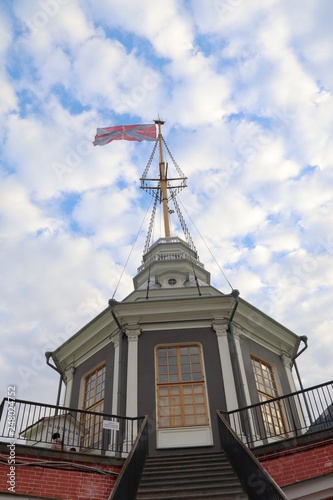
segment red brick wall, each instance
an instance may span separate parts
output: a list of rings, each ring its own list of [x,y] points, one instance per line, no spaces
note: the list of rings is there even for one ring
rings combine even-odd
[[[68,467],[72,470],[66,470],[58,464],[59,460],[42,457],[33,457],[26,455],[16,456],[15,477],[15,493],[21,494],[67,500],[107,500],[115,483],[116,477],[100,473],[92,469],[104,470],[108,472],[119,472],[122,467],[115,465],[109,465],[89,462],[69,461],[61,460],[61,463],[67,462]],[[7,479],[8,481],[9,466],[3,460],[0,469],[0,492],[9,493]],[[22,462],[35,464],[45,462],[49,464],[54,463],[52,467],[40,465],[17,465]]]
[[[280,487],[295,483],[296,481],[300,481],[316,477],[328,473],[333,472],[333,443],[331,439],[330,441],[319,442],[301,446],[282,451],[275,452],[257,457],[261,463],[277,483]]]

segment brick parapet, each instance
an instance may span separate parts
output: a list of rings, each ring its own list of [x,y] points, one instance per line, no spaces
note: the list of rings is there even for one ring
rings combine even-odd
[[[273,451],[274,452],[260,454],[256,456],[260,462],[277,483],[281,487],[285,486],[309,479],[311,479],[333,472],[333,440],[329,439],[286,449]]]
[[[15,493],[22,495],[31,495],[35,497],[46,498],[44,497],[60,500],[107,500],[112,490],[123,461],[105,457],[89,456],[81,454],[54,452],[48,450],[48,454],[53,454],[53,456],[45,456],[45,452],[40,454],[34,448],[34,453],[16,453],[15,458]],[[8,475],[10,471],[10,465],[8,461],[9,454],[1,450],[0,485],[0,492],[12,494],[13,490],[9,490]]]

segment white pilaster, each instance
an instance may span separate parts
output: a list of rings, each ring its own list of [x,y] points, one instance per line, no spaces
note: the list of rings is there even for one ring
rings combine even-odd
[[[228,341],[227,334],[227,324],[223,322],[216,322],[216,321],[212,323],[212,327],[216,333],[218,342],[219,352],[222,370],[223,380],[225,392],[227,411],[231,411],[237,409],[238,407],[235,382],[233,372],[231,361]]]
[[[69,365],[71,366],[66,367],[65,372],[63,376],[66,387],[64,402],[64,407],[68,407],[70,406],[70,402],[73,383],[73,377],[75,372],[75,368],[73,365]]]
[[[290,355],[284,352],[280,356],[283,363],[289,384],[290,384],[291,392],[296,392],[295,383],[292,374],[292,361]],[[298,397],[294,397],[293,400],[295,407],[297,411],[301,426],[305,429],[306,425],[304,418],[303,412],[301,407],[300,402]],[[285,406],[285,400],[283,400],[282,405]],[[293,405],[290,405],[288,409],[293,408]],[[287,412],[287,408],[284,408],[286,412]]]
[[[141,331],[137,324],[132,326],[128,327],[124,330],[128,340],[127,381],[126,410],[126,416],[133,417],[138,417],[138,339]]]
[[[284,366],[286,374],[290,387],[290,392],[296,392],[296,389],[294,380],[292,374],[292,361],[290,355],[285,352],[283,352],[280,356]]]
[[[119,389],[118,384],[119,369],[119,365],[121,361],[119,357],[119,336],[117,333],[117,336],[111,338],[112,343],[113,341],[114,349],[114,359],[113,382],[112,405],[112,412],[113,414],[117,414],[118,410],[118,393]]]
[[[237,326],[233,325],[233,331],[235,342],[236,352],[238,357],[241,376],[244,386],[245,403],[247,407],[248,406],[251,405],[251,400],[249,391],[248,387],[248,383],[244,366],[244,362],[241,349],[240,342],[240,335],[241,331],[240,330]]]

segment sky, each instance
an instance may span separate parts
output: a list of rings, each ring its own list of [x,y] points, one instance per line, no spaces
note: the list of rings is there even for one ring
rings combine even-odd
[[[240,296],[297,334],[308,336],[309,347],[297,360],[304,387],[333,380],[333,326],[333,197],[333,34],[332,30],[333,4],[330,0],[169,0],[163,3],[149,0],[2,0],[0,7],[0,272],[0,364],[1,398],[7,396],[7,386],[16,385],[16,398],[55,404],[59,375],[46,365],[44,352],[54,350],[105,308],[111,296],[122,301],[133,289],[132,278],[140,265],[148,227],[151,197],[140,188],[140,179],[152,151],[153,142],[116,141],[102,147],[91,145],[97,127],[149,123],[158,118],[164,120],[163,135],[173,156],[188,179],[188,187],[179,194],[178,201],[200,258],[212,277],[212,284],[226,294],[231,290],[220,269]],[[159,209],[153,236],[163,236]],[[177,221],[172,221],[173,234],[178,234]]]

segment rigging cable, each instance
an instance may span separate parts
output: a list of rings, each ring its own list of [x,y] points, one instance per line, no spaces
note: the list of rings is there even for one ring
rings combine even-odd
[[[222,274],[225,279],[233,292],[233,288],[231,284],[227,278],[221,267],[217,261],[200,232],[190,215],[187,211],[182,202],[181,203],[183,208],[199,235],[205,245]]]
[[[137,234],[134,241],[125,264],[121,273],[118,281],[116,287],[112,296],[112,300],[113,299],[116,293],[119,286],[121,280],[126,268],[132,253],[134,249],[134,247],[138,239],[140,233],[142,229],[143,225],[151,206],[152,200],[152,198],[149,204],[140,226]]]

